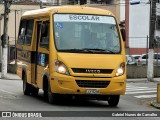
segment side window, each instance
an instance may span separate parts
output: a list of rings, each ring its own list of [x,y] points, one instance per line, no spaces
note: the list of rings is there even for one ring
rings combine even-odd
[[[41,34],[40,43],[40,47],[47,48],[48,50],[49,46],[49,31],[50,33],[49,28],[49,21],[44,21],[41,28]]]
[[[157,59],[157,54],[154,54],[154,59]]]
[[[156,20],[156,29],[159,30],[160,30],[160,16],[155,16],[157,17]]]
[[[26,44],[30,45],[31,44],[32,36],[34,21],[35,20],[22,20],[20,24],[19,35],[17,43],[20,44]]]
[[[26,29],[25,38],[24,44],[26,44],[30,45],[31,43],[32,38],[32,34],[33,30],[34,20],[27,20],[27,22],[26,27],[27,25]]]
[[[19,44],[23,44],[25,39],[25,35],[26,27],[26,21],[24,20],[22,20],[20,24],[19,35],[17,43]]]
[[[156,54],[158,55],[158,59],[160,59],[160,54]]]
[[[145,55],[141,58],[144,59],[148,59],[148,55]]]

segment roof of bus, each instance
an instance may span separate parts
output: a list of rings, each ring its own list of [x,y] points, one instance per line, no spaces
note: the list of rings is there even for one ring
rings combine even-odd
[[[90,14],[94,14],[109,15],[114,16],[110,11],[102,9],[90,7],[77,5],[69,5],[67,6],[56,6],[47,8],[39,9],[35,10],[27,11],[22,15],[22,17],[37,16],[44,14],[48,14],[59,13],[81,13]]]

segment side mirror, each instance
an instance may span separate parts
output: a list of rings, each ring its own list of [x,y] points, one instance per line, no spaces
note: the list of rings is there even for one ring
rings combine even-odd
[[[121,34],[124,42],[126,39],[126,33],[124,28],[121,28]]]

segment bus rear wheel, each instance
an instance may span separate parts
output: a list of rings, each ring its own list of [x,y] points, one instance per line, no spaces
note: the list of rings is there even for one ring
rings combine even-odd
[[[22,80],[23,78],[23,91],[24,95],[30,95],[30,88],[31,88],[30,84],[27,83],[27,80],[26,75],[23,75]]]
[[[110,96],[109,96],[108,100],[108,104],[113,107],[116,107],[118,105],[120,97],[120,95],[112,95]]]
[[[31,88],[31,92],[33,96],[38,96],[39,89],[34,87],[33,85]]]

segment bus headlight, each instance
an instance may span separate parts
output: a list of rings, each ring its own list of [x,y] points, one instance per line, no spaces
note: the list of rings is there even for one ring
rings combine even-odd
[[[56,60],[54,61],[55,65],[55,68],[56,72],[60,73],[61,74],[69,75],[69,72],[65,64],[62,62],[58,60]]]
[[[124,74],[125,70],[125,63],[121,63],[117,70],[116,71],[116,76],[120,76]]]

